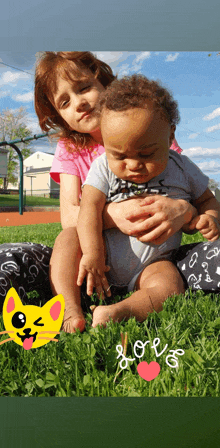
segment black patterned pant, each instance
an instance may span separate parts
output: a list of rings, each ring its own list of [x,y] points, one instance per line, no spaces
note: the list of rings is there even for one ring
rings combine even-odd
[[[182,246],[174,252],[173,260],[177,266],[184,280],[186,289],[190,287],[195,291],[199,289],[208,292],[220,293],[220,238],[217,241],[213,242],[193,243],[188,245]]]
[[[37,291],[39,296],[37,303],[40,299],[44,302],[52,298],[53,295],[50,288],[49,277],[49,263],[52,252],[52,248],[46,246],[41,244],[29,243],[5,243],[0,246],[0,308],[1,310],[7,292],[11,287],[15,288],[24,303],[34,303],[27,299],[27,293],[33,291]],[[220,239],[214,242],[195,243],[183,246],[173,252],[173,260],[182,275],[186,288],[191,287],[193,291],[200,289],[206,292],[220,292]]]
[[[27,293],[33,291],[37,291],[39,295],[38,302],[42,299],[43,303],[44,302],[52,298],[52,294],[49,282],[49,264],[52,251],[53,249],[41,244],[29,243],[6,243],[0,245],[0,306],[1,310],[7,292],[11,287],[15,288],[19,296],[24,303],[34,303],[31,301],[27,300]]]

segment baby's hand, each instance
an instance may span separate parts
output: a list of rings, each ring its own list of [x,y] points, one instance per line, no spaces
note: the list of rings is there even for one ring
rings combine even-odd
[[[97,292],[100,297],[105,292],[107,296],[111,295],[109,286],[106,277],[104,273],[109,271],[110,267],[105,265],[105,261],[104,256],[101,256],[100,252],[95,252],[91,255],[84,254],[80,260],[78,277],[77,280],[77,286],[81,286],[85,277],[87,277],[87,294],[91,296],[93,292],[93,288],[95,287]]]
[[[201,214],[193,219],[190,223],[189,225],[189,229],[194,230],[192,229],[197,229],[202,235],[205,238],[209,241],[215,241],[219,238],[220,234],[220,225],[218,221],[218,219],[211,215],[205,214]]]

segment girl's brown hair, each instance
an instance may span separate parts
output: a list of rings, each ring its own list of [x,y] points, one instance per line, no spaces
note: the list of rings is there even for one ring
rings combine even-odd
[[[37,63],[35,74],[35,108],[39,121],[40,126],[43,131],[47,132],[51,129],[55,129],[59,128],[61,130],[55,135],[65,142],[66,148],[69,152],[74,151],[70,143],[73,143],[76,149],[92,146],[92,137],[88,134],[79,133],[69,128],[67,124],[58,113],[54,105],[53,97],[57,89],[57,78],[61,76],[62,78],[72,82],[88,78],[88,70],[90,70],[97,80],[106,88],[116,77],[113,74],[112,70],[109,65],[104,62],[97,59],[95,55],[88,51],[81,52],[77,51],[73,52],[59,52],[45,51]]]
[[[126,77],[119,80],[115,80],[100,96],[100,110],[104,109],[116,111],[124,111],[133,108],[147,108],[149,103],[153,103],[154,108],[160,111],[162,115],[170,124],[175,126],[180,120],[178,108],[178,103],[173,98],[172,94],[158,82],[150,80],[143,75],[134,75]]]

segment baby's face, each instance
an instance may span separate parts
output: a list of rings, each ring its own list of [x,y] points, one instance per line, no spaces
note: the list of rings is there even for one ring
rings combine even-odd
[[[101,116],[101,131],[109,166],[113,173],[119,178],[137,183],[146,183],[163,172],[167,165],[169,156],[169,151],[174,135],[175,127],[170,125],[161,115],[158,111],[151,108],[146,109],[140,108],[135,108],[124,111],[117,111],[103,110]]]

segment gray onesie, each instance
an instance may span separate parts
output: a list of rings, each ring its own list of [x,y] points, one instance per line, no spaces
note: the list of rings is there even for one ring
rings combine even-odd
[[[174,151],[170,150],[168,164],[164,171],[159,175],[144,184],[137,184],[117,178],[109,168],[106,154],[104,153],[93,161],[85,182],[83,186],[87,184],[95,187],[105,194],[107,202],[113,201],[118,202],[128,199],[132,197],[160,194],[175,199],[184,199],[190,202],[197,199],[204,193],[208,186],[208,182],[209,178],[202,173],[198,167],[185,156],[180,155]],[[181,243],[182,231],[179,231],[162,244],[158,245],[140,242],[134,237],[123,234],[118,228],[115,228],[104,231],[107,254],[107,259],[106,263],[111,267],[110,271],[106,275],[110,285],[121,286],[127,286],[128,291],[133,291],[138,277],[145,267],[154,262],[160,259],[171,259],[172,250],[179,247]]]

